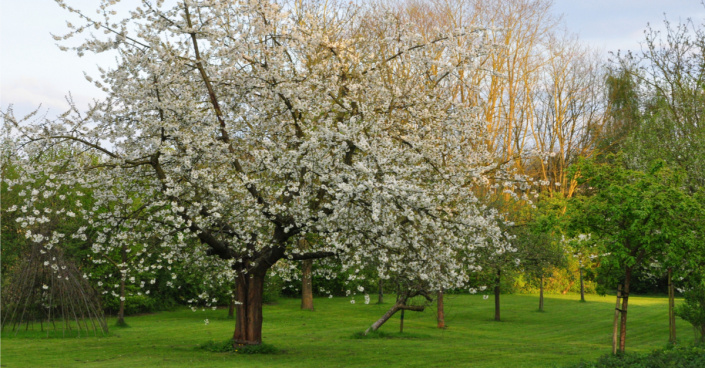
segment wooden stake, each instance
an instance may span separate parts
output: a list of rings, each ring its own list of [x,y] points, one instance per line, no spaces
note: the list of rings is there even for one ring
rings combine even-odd
[[[668,267],[668,281],[669,303],[669,341],[672,345],[676,343],[676,336],[675,313],[675,309],[674,311],[675,303],[674,299],[675,297],[675,293],[674,286],[672,280],[672,268]]]
[[[620,304],[622,285],[618,285],[616,302],[614,319],[613,332],[613,354],[616,355],[618,346],[618,335],[619,318],[621,310],[620,309]]]

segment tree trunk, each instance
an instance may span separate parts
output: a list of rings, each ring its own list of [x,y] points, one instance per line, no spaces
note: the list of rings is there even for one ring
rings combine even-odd
[[[120,269],[120,298],[119,309],[117,319],[117,326],[125,326],[126,324],[124,319],[125,307],[126,294],[125,285],[127,274],[126,270]],[[127,265],[127,250],[125,244],[121,248],[121,255],[122,265]]]
[[[626,332],[627,320],[628,302],[630,286],[630,280],[632,271],[632,267],[626,267],[625,278],[622,300],[621,316],[620,335],[620,350],[623,354],[625,352]]]
[[[580,275],[580,288],[581,302],[585,302],[584,289],[584,284],[583,273],[582,262],[581,260],[579,269]]]
[[[230,304],[229,302],[228,314],[227,318],[230,319],[234,319],[235,314],[235,299],[231,299]]]
[[[675,313],[674,309],[675,305],[674,297],[675,299],[675,293],[674,286],[672,280],[672,268],[668,267],[668,282],[669,304],[669,342],[675,345],[676,341],[676,336]]]
[[[312,260],[303,260],[302,263],[302,292],[301,309],[306,310],[314,310],[313,301],[312,273]]]
[[[437,327],[440,328],[445,328],[444,311],[443,289],[442,289],[438,292],[437,299]]]
[[[500,288],[501,274],[501,270],[497,269],[495,284],[494,290],[495,304],[495,313],[494,320],[496,321],[500,321]]]
[[[371,331],[376,331],[396,313],[399,309],[400,304],[398,303],[397,303],[391,308],[378,320],[371,325],[364,333],[366,335]]]
[[[252,345],[261,344],[262,340],[262,324],[263,320],[262,309],[262,300],[266,271],[262,271],[254,274],[239,274],[237,277],[237,301],[239,302],[236,306],[236,324],[233,339],[235,345]]]
[[[378,303],[376,304],[383,304],[383,283],[384,283],[383,279],[380,278],[378,282]]]
[[[405,312],[402,308],[400,316],[400,333],[403,333],[404,323],[404,312]]]
[[[618,346],[619,318],[620,314],[620,301],[621,297],[622,285],[618,285],[615,309],[613,327],[613,354],[615,355],[617,354]]]
[[[543,274],[541,274],[540,279],[540,292],[539,307],[539,311],[543,312],[544,310],[544,281]]]
[[[125,298],[126,300],[125,291],[125,275],[121,275],[120,286],[120,298],[118,314],[117,319],[117,325],[119,326],[123,326],[126,324],[124,319],[125,307]]]
[[[233,293],[231,298],[230,299],[230,300],[227,319],[234,319],[235,315],[235,310],[237,294],[237,281],[234,286],[232,291]]]
[[[371,325],[364,333],[365,336],[371,331],[376,331],[386,322],[398,311],[401,310],[424,311],[425,307],[423,305],[415,306],[408,306],[404,304],[408,298],[404,297],[404,298],[398,300],[382,317]],[[403,317],[400,326],[400,330],[403,330]]]

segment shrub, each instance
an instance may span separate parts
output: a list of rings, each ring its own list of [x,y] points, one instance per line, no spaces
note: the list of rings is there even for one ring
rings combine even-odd
[[[649,354],[645,354],[628,353],[616,355],[609,354],[601,357],[595,362],[583,362],[567,367],[574,368],[642,368],[664,368],[668,367],[689,368],[698,368],[705,367],[705,345],[700,345],[691,346],[672,346],[668,348],[660,350],[656,350]]]
[[[681,304],[677,306],[675,312],[677,316],[691,323],[699,336],[698,342],[705,343],[705,282],[700,282],[684,293],[685,303]]]
[[[210,341],[203,344],[198,347],[199,349],[218,353],[227,353],[250,354],[276,354],[280,352],[277,348],[269,344],[249,345],[244,345],[234,346],[232,338],[231,339],[221,342]]]

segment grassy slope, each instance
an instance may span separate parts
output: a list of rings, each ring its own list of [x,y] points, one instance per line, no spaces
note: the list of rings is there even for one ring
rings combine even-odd
[[[195,348],[208,340],[224,341],[232,334],[234,322],[225,318],[225,310],[192,312],[185,310],[128,318],[129,329],[112,328],[108,337],[56,338],[35,338],[7,333],[2,334],[1,367],[229,367],[236,366],[257,367],[384,367],[393,366],[416,367],[539,367],[559,365],[596,357],[610,351],[614,297],[588,296],[588,303],[579,303],[576,296],[547,296],[545,313],[537,312],[537,297],[533,295],[503,295],[502,322],[493,322],[493,299],[483,300],[481,296],[458,296],[446,295],[446,330],[435,329],[435,308],[422,313],[406,312],[404,335],[412,338],[354,339],[352,334],[362,330],[383,314],[390,304],[378,305],[350,304],[346,298],[315,299],[315,312],[299,310],[299,300],[281,299],[277,305],[265,306],[263,341],[286,351],[282,354],[256,356],[209,352]],[[627,345],[628,350],[644,352],[664,346],[668,337],[667,302],[665,298],[631,297]],[[692,339],[691,328],[679,319],[678,326],[681,339]],[[381,331],[398,333],[398,314]]]

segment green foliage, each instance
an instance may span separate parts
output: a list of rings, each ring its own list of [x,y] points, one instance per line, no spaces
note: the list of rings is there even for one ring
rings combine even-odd
[[[675,312],[677,316],[691,323],[697,334],[701,343],[705,343],[705,282],[696,283],[696,284],[684,293],[685,302],[677,306]]]
[[[220,353],[225,353],[234,352],[235,350],[233,346],[233,342],[232,338],[227,340],[218,342],[212,340],[202,344],[198,347],[199,349],[211,352]]]
[[[256,354],[279,354],[281,351],[272,345],[268,344],[248,345],[234,345],[232,339],[221,342],[209,341],[199,346],[199,349],[211,352],[220,353]]]
[[[352,270],[343,271],[341,266],[326,259],[313,261],[312,274],[313,272],[312,282],[314,295],[319,296],[346,296],[347,290],[356,290],[358,285],[364,287],[364,290],[371,295],[377,292],[378,287],[376,270],[369,268],[363,268],[358,271]],[[301,294],[301,281],[297,279],[289,281],[281,281],[281,294],[290,297],[299,297]],[[389,283],[385,283],[386,290],[393,290],[394,286]],[[353,275],[356,277],[354,282],[350,280]],[[300,276],[302,271],[298,271]]]
[[[638,84],[630,64],[625,64],[616,69],[608,70],[605,82],[607,89],[607,101],[609,108],[608,113],[603,132],[598,142],[598,151],[605,153],[615,153],[621,150],[625,146],[624,138],[637,128],[641,121],[642,115],[639,108],[640,100],[637,92]]]
[[[262,299],[263,303],[268,304],[274,303],[278,300],[281,295],[284,282],[280,277],[276,276],[267,275],[265,279],[264,289]]]
[[[546,277],[551,268],[560,268],[566,266],[565,254],[559,238],[556,234],[539,229],[528,227],[519,227],[512,230],[515,237],[513,243],[518,250],[518,256],[521,260],[521,266],[526,273],[529,279],[535,280]]]
[[[151,296],[132,294],[127,294],[125,302],[125,316],[147,313],[152,313],[160,311],[172,310],[177,306],[176,302],[171,299],[160,297],[159,295]],[[103,306],[106,312],[114,314],[119,310],[119,298],[113,297],[104,297],[105,302]]]
[[[78,213],[81,209],[76,206],[76,202],[80,202],[82,208],[91,207],[93,203],[90,190],[83,188],[68,188],[64,186],[56,188],[46,188],[47,175],[41,174],[36,174],[34,182],[27,182],[20,180],[23,172],[31,163],[24,162],[13,153],[3,150],[0,160],[2,180],[0,184],[0,196],[2,200],[0,228],[0,245],[2,249],[2,258],[1,273],[3,280],[10,274],[10,270],[32,245],[24,236],[29,228],[35,233],[49,234],[54,231],[66,234],[75,234],[78,228],[86,224],[76,216],[68,216],[68,212]],[[49,199],[45,200],[40,208],[42,216],[46,216],[48,221],[41,224],[37,222],[26,227],[16,221],[21,216],[25,215],[27,210],[23,203],[24,198],[34,191],[41,193],[45,191],[57,192]],[[90,242],[84,239],[67,236],[61,240],[61,246],[64,253],[70,260],[80,263],[90,251]],[[52,160],[59,162],[72,154],[70,150],[57,150],[53,152],[47,152],[40,160]],[[56,211],[61,208],[66,209],[65,213],[57,216]],[[78,189],[83,195],[79,196],[75,194]]]
[[[682,171],[668,168],[663,161],[654,161],[647,172],[626,169],[623,156],[607,156],[607,163],[597,163],[593,160],[582,160],[571,169],[582,186],[582,194],[569,200],[567,231],[570,235],[585,233],[591,234],[592,253],[606,255],[600,259],[600,268],[604,270],[618,270],[631,269],[643,262],[656,263],[666,267],[676,267],[680,270],[696,268],[702,253],[699,244],[702,235],[703,206],[682,187],[684,175]],[[616,280],[608,280],[610,284]]]
[[[676,346],[672,348],[656,350],[649,354],[628,353],[616,355],[608,354],[603,356],[595,362],[582,362],[578,364],[566,366],[572,368],[658,368],[700,368],[705,366],[705,346],[699,346]]]
[[[687,173],[684,185],[691,194],[705,186],[705,116],[702,109],[705,104],[705,95],[702,91],[705,83],[705,28],[701,25],[688,20],[675,25],[665,20],[663,30],[647,29],[642,50],[636,53],[618,54],[608,71],[606,83],[609,109],[606,127],[599,149],[603,152],[626,152],[628,168],[646,171],[654,160],[664,160],[669,166],[677,167]]]
[[[572,258],[567,260],[567,266],[559,268],[551,268],[547,269],[546,276],[544,280],[544,293],[551,294],[555,294],[580,293],[579,272],[577,259]],[[514,284],[508,290],[520,293],[539,293],[539,287],[536,278],[527,278],[525,274],[520,274],[514,280]],[[584,283],[584,290],[586,294],[597,294],[598,283],[588,278],[591,276],[586,271]]]
[[[281,351],[272,345],[267,344],[263,344],[253,345],[243,345],[235,348],[235,352],[241,354],[277,354]]]

